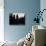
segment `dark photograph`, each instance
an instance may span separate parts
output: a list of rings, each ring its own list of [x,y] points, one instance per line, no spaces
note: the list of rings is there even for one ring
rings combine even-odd
[[[10,13],[9,16],[9,24],[12,25],[25,25],[25,17],[24,13]]]

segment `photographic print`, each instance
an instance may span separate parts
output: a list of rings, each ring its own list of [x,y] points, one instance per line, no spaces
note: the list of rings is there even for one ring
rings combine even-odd
[[[25,25],[25,17],[24,13],[10,13],[9,16],[9,24],[12,25]]]

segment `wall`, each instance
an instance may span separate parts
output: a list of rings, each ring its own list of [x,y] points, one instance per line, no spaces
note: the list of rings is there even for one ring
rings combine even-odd
[[[40,10],[40,0],[4,0],[4,34],[5,40],[10,41],[17,41],[21,38],[25,36],[30,30],[31,32],[32,26],[32,24],[34,24],[33,20],[35,16],[36,17],[38,15],[34,14]],[[26,16],[26,24],[24,25],[15,25],[13,26],[9,25],[9,13],[12,12],[24,12]]]
[[[46,17],[46,10],[43,12],[42,18],[43,16],[43,23],[41,20],[40,25],[42,25],[46,27],[46,19],[45,21]],[[46,0],[41,0],[40,3],[40,7],[41,11],[44,9],[46,9],[46,4]]]

